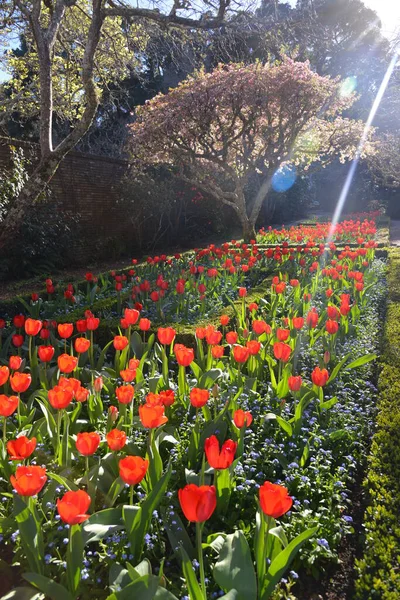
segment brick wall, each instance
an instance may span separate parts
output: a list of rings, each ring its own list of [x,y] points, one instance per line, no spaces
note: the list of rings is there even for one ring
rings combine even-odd
[[[76,255],[77,261],[84,256],[99,254],[104,255],[107,251],[107,246],[130,234],[130,222],[118,204],[118,186],[127,168],[127,161],[75,152],[71,152],[64,159],[50,183],[51,197],[61,209],[79,217],[82,245],[77,251]],[[23,148],[25,153],[34,162],[37,155],[37,145],[29,143],[0,137],[0,167],[10,165],[10,145]]]

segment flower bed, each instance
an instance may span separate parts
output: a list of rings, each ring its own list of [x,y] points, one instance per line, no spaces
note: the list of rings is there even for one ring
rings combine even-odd
[[[0,414],[3,418],[0,481],[2,502],[0,528],[4,552],[13,551],[17,573],[49,598],[66,598],[188,598],[266,599],[277,593],[295,592],[299,572],[319,576],[329,562],[336,560],[340,539],[353,530],[349,492],[356,469],[366,454],[373,424],[376,390],[370,380],[379,327],[379,306],[384,295],[384,263],[374,257],[374,241],[364,239],[356,250],[316,249],[286,252],[284,247],[260,255],[256,245],[207,250],[202,256],[162,260],[166,266],[174,313],[182,323],[196,301],[207,306],[191,333],[192,347],[177,343],[175,325],[157,327],[168,304],[149,298],[149,289],[131,299],[120,297],[121,323],[111,314],[113,335],[102,347],[96,342],[101,320],[90,312],[83,318],[45,326],[38,309],[48,310],[44,302],[33,299],[30,318],[15,317],[2,347],[0,374]],[[141,275],[158,288],[159,262],[151,261]],[[207,268],[218,271],[205,280],[205,299],[198,299],[198,287]],[[184,294],[176,290],[184,267]]]

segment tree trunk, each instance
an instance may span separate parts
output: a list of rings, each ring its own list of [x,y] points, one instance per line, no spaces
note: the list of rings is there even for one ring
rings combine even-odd
[[[0,253],[4,254],[7,244],[13,240],[19,233],[20,227],[27,215],[30,207],[45,189],[47,185],[55,173],[63,157],[63,155],[57,157],[53,156],[40,161],[40,162],[30,176],[19,194],[15,199],[7,213],[6,217],[2,223],[0,229]]]
[[[249,243],[251,239],[256,239],[256,234],[254,225],[249,218],[245,210],[239,210],[238,215],[242,228],[243,238],[245,243]]]

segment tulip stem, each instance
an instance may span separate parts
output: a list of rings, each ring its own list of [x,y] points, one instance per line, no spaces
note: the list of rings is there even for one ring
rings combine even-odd
[[[132,484],[130,487],[129,499],[129,503],[132,507],[133,505],[133,493],[134,489]]]
[[[62,462],[62,455],[60,460],[61,437],[61,428],[62,410],[59,409],[57,415],[57,461],[60,466],[61,466]]]
[[[203,559],[202,538],[202,523],[196,522],[196,533],[197,545],[198,557],[200,572],[200,585],[202,593],[204,600],[207,600],[206,591],[205,580],[204,563]]]
[[[3,441],[4,449],[6,446],[6,418],[4,415],[3,420]]]

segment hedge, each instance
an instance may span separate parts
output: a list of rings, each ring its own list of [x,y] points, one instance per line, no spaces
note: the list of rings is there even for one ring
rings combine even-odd
[[[369,497],[369,504],[364,515],[365,543],[363,557],[355,562],[358,575],[356,583],[356,600],[370,600],[374,599],[395,600],[400,599],[400,249],[389,250],[388,283],[388,299],[382,344],[381,369],[378,383],[379,401],[376,432],[373,438],[368,464],[368,470],[364,485]]]

